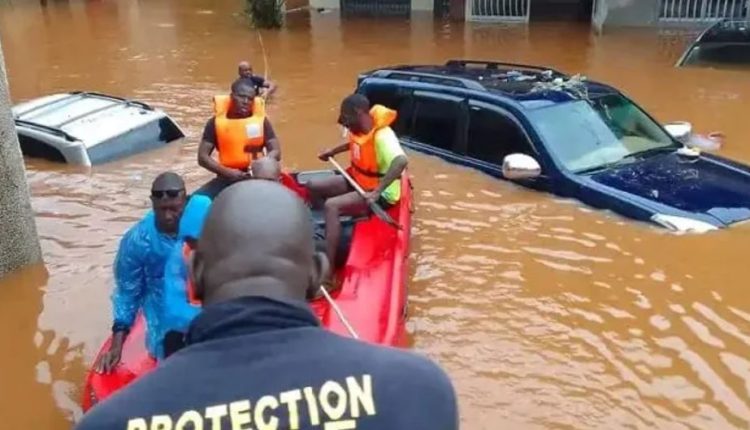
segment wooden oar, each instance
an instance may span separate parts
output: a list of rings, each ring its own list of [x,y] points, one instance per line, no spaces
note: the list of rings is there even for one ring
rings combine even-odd
[[[320,286],[320,290],[335,312],[343,324],[349,332],[354,339],[360,339],[357,333],[351,325],[341,310],[333,299],[328,292],[324,286]]]
[[[367,202],[370,208],[380,219],[398,230],[402,230],[402,227],[397,222],[393,220],[387,212],[375,202]],[[360,187],[358,183],[351,178],[348,174],[336,161],[333,156],[327,158],[344,177],[363,199],[366,199],[366,192]]]

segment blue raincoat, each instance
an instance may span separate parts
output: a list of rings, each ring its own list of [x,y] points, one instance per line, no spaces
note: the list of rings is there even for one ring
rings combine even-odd
[[[163,353],[163,301],[165,264],[172,251],[181,247],[180,233],[175,239],[158,231],[154,212],[151,210],[135,225],[128,230],[121,240],[114,264],[115,289],[111,297],[113,309],[113,331],[128,330],[132,327],[138,311],[142,309],[146,322],[146,348],[153,357],[161,357]],[[192,196],[185,207],[179,228],[183,225],[182,219],[191,218],[193,212],[204,206],[207,198],[200,196]]]
[[[170,331],[186,332],[191,321],[201,311],[201,307],[190,303],[188,299],[187,285],[188,279],[188,269],[183,254],[183,248],[186,238],[198,239],[206,217],[210,209],[211,200],[203,196],[194,196],[193,199],[202,199],[196,202],[194,210],[182,218],[180,224],[180,242],[172,251],[165,266],[164,293],[163,335]]]

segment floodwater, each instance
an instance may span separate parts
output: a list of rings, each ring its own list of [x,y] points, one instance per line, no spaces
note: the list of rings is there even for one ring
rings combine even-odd
[[[237,15],[241,1],[186,0],[50,2],[45,9],[36,2],[0,1],[0,29],[14,102],[66,90],[96,90],[144,100],[169,111],[189,133],[184,143],[87,171],[27,159],[28,174],[46,263],[0,281],[0,419],[4,428],[65,429],[81,415],[77,406],[82,379],[110,325],[111,264],[119,236],[146,210],[149,181],[161,170],[172,169],[184,174],[193,188],[210,177],[194,163],[201,128],[211,113],[210,96],[228,89],[238,60],[251,59],[259,71],[266,69],[281,86],[270,112],[283,146],[286,168],[322,168],[313,155],[336,139],[335,113],[339,99],[353,89],[357,72],[381,65],[406,62],[441,62],[454,56],[543,64],[609,82],[623,89],[661,120],[689,120],[699,132],[723,131],[727,137],[724,154],[750,163],[750,73],[672,68],[686,42],[684,33],[653,30],[618,30],[596,37],[587,26],[562,23],[511,27],[434,22],[429,14],[409,21],[341,21],[336,13],[296,12],[284,31],[255,33]],[[410,328],[414,347],[442,363],[458,389],[463,429],[746,428],[750,426],[750,266],[748,262],[749,225],[702,236],[678,236],[567,200],[528,190],[413,152],[410,167],[417,193],[410,289]]]

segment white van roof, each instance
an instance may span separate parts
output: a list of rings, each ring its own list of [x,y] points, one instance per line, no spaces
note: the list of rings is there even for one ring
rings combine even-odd
[[[12,112],[17,124],[65,134],[73,139],[80,141],[88,148],[137,128],[157,119],[165,117],[165,113],[144,103],[93,92],[72,92],[55,94],[34,99],[14,106]]]

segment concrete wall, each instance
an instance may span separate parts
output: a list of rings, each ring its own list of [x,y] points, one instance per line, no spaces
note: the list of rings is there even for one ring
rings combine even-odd
[[[18,141],[12,116],[2,45],[0,43],[0,277],[22,266],[41,261],[41,251],[30,201],[24,162]]]
[[[659,2],[655,0],[596,0],[593,20],[593,24],[597,31],[602,31],[605,27],[622,26],[652,26],[657,24],[659,15]]]
[[[313,8],[339,9],[340,4],[339,0],[310,0],[309,4]]]
[[[433,10],[434,6],[434,0],[411,0],[411,11],[429,11]]]

